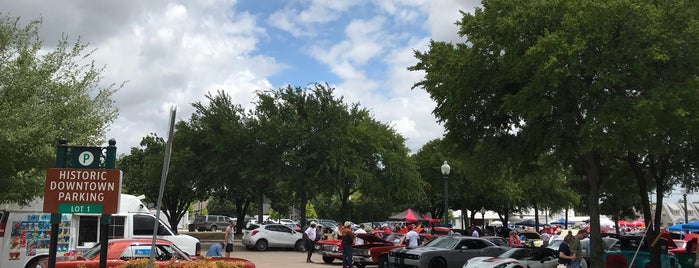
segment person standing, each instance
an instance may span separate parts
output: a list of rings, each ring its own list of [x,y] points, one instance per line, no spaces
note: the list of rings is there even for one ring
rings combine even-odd
[[[341,238],[342,233],[343,225],[342,223],[338,223],[334,228],[332,233],[333,239],[337,240],[341,239]]]
[[[570,245],[570,244],[574,242],[574,238],[571,234],[571,236],[567,236],[565,237],[563,242],[559,245],[558,256],[558,263],[561,264],[568,266],[570,265],[572,261],[576,259],[575,253],[571,250]]]
[[[226,228],[224,237],[225,237],[224,243],[225,253],[225,258],[229,258],[232,251],[233,251],[233,247],[235,231],[235,221],[231,220],[229,226]]]
[[[316,231],[316,223],[313,221],[311,221],[308,226],[304,232],[306,241],[305,245],[305,249],[307,253],[307,257],[306,262],[309,263],[314,263],[311,259],[313,252],[317,234]]]
[[[548,247],[550,239],[550,235],[549,235],[548,231],[542,231],[541,236],[541,238],[543,242],[542,247]]]
[[[354,240],[354,234],[351,229],[351,224],[348,220],[344,223],[344,227],[341,234],[342,238],[341,244],[343,252],[343,258],[342,260],[343,268],[352,268],[352,264],[353,262],[352,258],[353,254],[353,248],[352,248]]]
[[[419,234],[413,230],[413,226],[409,224],[408,229],[408,231],[405,237],[406,248],[410,249],[418,247],[419,243]]]
[[[571,262],[568,267],[571,268],[579,268],[581,267],[582,255],[582,247],[581,242],[580,240],[585,238],[587,235],[587,230],[583,229],[580,229],[573,238],[572,241],[571,248],[571,252],[573,252],[575,257]]]
[[[354,232],[355,236],[355,242],[354,240],[355,245],[364,245],[364,240],[356,236],[359,234],[366,234],[366,232],[364,224],[360,224],[358,229]]]
[[[479,237],[479,234],[477,228],[475,226],[471,226],[472,236],[473,237]]]
[[[221,242],[212,244],[207,251],[205,256],[208,257],[222,257],[222,247],[224,246],[224,242],[222,240]]]
[[[518,236],[517,237],[517,232],[513,230],[514,231],[510,231],[508,239],[508,247],[519,247],[521,243],[521,242]]]

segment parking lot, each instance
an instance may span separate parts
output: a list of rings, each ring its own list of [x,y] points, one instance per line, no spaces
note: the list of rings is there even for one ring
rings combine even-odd
[[[263,252],[247,250],[241,243],[240,237],[236,237],[234,245],[234,251],[232,257],[244,258],[253,262],[257,268],[274,268],[278,267],[291,268],[314,267],[342,267],[341,261],[336,261],[332,264],[324,264],[320,256],[314,253],[312,260],[316,263],[305,263],[306,253],[283,249],[272,249]],[[204,254],[211,244],[215,243],[217,239],[222,240],[224,235],[222,231],[214,232],[192,232],[180,231],[181,234],[188,234],[200,239],[202,247],[202,254]],[[366,266],[369,267],[377,267],[375,266]]]

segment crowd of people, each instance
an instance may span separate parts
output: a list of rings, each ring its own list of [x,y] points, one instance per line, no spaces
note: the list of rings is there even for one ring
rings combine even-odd
[[[364,240],[356,236],[367,232],[378,233],[405,233],[405,244],[407,248],[415,248],[422,244],[420,233],[435,234],[437,228],[429,225],[397,224],[393,226],[385,225],[381,226],[377,225],[370,227],[361,224],[353,231],[351,222],[343,222],[334,227],[330,235],[332,239],[340,240],[343,249],[342,262],[343,267],[352,268],[352,245],[364,245]],[[580,241],[588,235],[586,228],[580,229],[575,236],[569,231],[565,234],[561,234],[562,230],[546,225],[540,232],[544,247],[549,245],[549,241],[555,240],[564,235],[564,239],[559,248],[558,253],[559,263],[569,268],[579,268],[582,257],[582,247]],[[233,249],[233,239],[235,223],[232,221],[225,231],[224,240],[211,246],[205,254],[209,257],[229,257]],[[315,244],[318,240],[325,239],[322,230],[318,230],[316,222],[311,221],[302,229],[305,245],[307,263],[313,263],[312,257]],[[507,246],[512,247],[524,246],[525,237],[517,230],[511,230],[507,238]],[[478,237],[484,235],[483,230],[474,225],[463,234]],[[448,232],[440,234],[453,234],[452,228],[447,228]],[[491,231],[497,232],[497,228]]]

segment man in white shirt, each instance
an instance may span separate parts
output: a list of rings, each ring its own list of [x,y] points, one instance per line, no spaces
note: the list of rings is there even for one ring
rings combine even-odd
[[[472,237],[479,237],[479,234],[476,227],[474,226],[471,227],[472,233]]]
[[[311,259],[312,254],[313,254],[316,237],[317,236],[316,231],[316,223],[313,221],[311,221],[308,226],[304,232],[306,238],[305,249],[307,252],[307,257],[306,262],[309,263],[314,263]]]
[[[413,226],[412,225],[408,225],[408,232],[405,236],[405,240],[407,245],[408,250],[409,249],[418,247],[419,241],[419,234],[413,230]]]
[[[354,240],[355,245],[364,245],[364,240],[358,237],[357,234],[366,234],[365,228],[364,224],[360,224],[358,229],[354,232],[355,234],[355,242]]]
[[[545,231],[541,233],[541,238],[543,242],[543,247],[547,247],[549,245],[550,235],[549,236],[548,232]]]

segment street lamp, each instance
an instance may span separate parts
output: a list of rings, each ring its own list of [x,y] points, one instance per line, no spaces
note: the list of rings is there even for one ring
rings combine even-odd
[[[450,167],[447,162],[448,161],[444,161],[443,165],[441,167],[441,171],[443,175],[444,183],[444,215],[443,217],[445,221],[444,220],[445,225],[448,221],[448,176],[450,172]]]
[[[482,223],[483,225],[482,230],[485,230],[486,226],[485,224],[484,215],[486,211],[484,207],[482,207],[480,211],[482,215]]]
[[[688,192],[687,188],[683,188],[682,194],[683,193],[684,206],[684,210],[685,224],[688,223],[689,223],[688,218],[688,211],[687,198]]]

